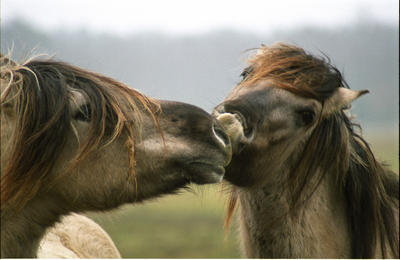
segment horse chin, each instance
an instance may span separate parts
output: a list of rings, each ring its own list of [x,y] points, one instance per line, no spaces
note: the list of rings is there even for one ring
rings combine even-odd
[[[229,173],[224,176],[224,180],[233,185],[239,187],[249,187],[253,186],[253,183],[248,179],[241,177],[240,177],[236,175],[230,175]]]
[[[188,164],[188,179],[192,182],[196,184],[207,184],[218,183],[222,181],[225,171],[224,167],[220,165],[216,165],[202,162],[192,162]]]
[[[243,161],[248,161],[248,158],[242,158],[241,156],[235,155],[232,161],[232,163],[227,166],[225,170],[224,180],[229,183],[235,186],[239,187],[248,188],[253,187],[258,185],[259,181],[251,174],[244,168],[242,168],[242,165]]]

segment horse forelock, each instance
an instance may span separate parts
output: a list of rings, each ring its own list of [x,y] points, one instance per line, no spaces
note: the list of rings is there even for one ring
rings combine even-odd
[[[307,141],[302,155],[288,179],[289,189],[292,193],[292,209],[294,210],[304,205],[318,187],[325,174],[334,174],[339,187],[344,193],[346,198],[348,219],[352,229],[353,237],[353,257],[360,258],[373,258],[378,237],[381,236],[382,247],[387,240],[395,256],[399,258],[399,235],[394,218],[393,203],[398,205],[398,195],[393,192],[389,195],[385,190],[398,185],[398,179],[389,177],[388,172],[375,158],[367,143],[355,130],[355,126],[343,110],[340,110],[326,118],[320,118],[318,124]],[[269,47],[264,46],[260,49],[259,53],[249,60],[251,66],[242,74],[244,78],[238,86],[250,88],[260,81],[267,79],[273,82],[274,87],[283,88],[297,95],[316,99],[321,102],[323,108],[324,103],[338,87],[348,87],[339,70],[330,64],[329,58],[317,58],[298,47],[284,44],[276,44]],[[235,207],[230,204],[228,211],[228,223]],[[237,201],[233,195],[230,202]]]
[[[318,58],[308,53],[303,49],[298,47],[282,43],[278,43],[268,47],[264,46],[260,48],[258,53],[249,59],[249,67],[242,73],[243,79],[238,87],[250,87],[255,85],[259,81],[268,79],[269,81],[273,82],[274,86],[282,88],[301,96],[313,98],[322,101],[332,95],[334,89],[343,85],[347,86],[338,70],[330,64],[330,59],[326,56]]]
[[[2,74],[0,78],[8,85],[2,86],[1,105],[13,102],[15,109],[15,124],[6,164],[1,175],[1,206],[2,210],[11,205],[16,209],[22,208],[29,200],[33,198],[46,180],[64,146],[66,134],[71,130],[73,116],[70,111],[71,91],[75,90],[85,93],[88,104],[91,108],[91,117],[88,136],[80,144],[79,151],[70,164],[69,171],[93,150],[103,148],[112,142],[123,133],[128,137],[126,143],[129,153],[129,163],[131,176],[136,181],[135,173],[134,144],[140,132],[141,112],[150,113],[159,129],[155,114],[159,108],[156,102],[119,82],[107,77],[72,66],[65,63],[49,61],[31,61],[22,65],[14,63],[1,63]]]

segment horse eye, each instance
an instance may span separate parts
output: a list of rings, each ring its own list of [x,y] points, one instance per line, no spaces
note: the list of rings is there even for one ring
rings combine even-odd
[[[309,110],[304,110],[306,111],[301,111],[299,112],[301,117],[301,119],[304,125],[308,125],[312,123],[314,120],[315,115],[313,111]]]
[[[247,67],[247,69],[246,67],[240,75],[242,78],[242,80],[246,79],[249,74],[253,71],[253,68],[251,67]]]
[[[245,70],[239,75],[242,77],[242,81],[243,80],[248,76],[249,72]]]
[[[92,112],[91,113],[91,108],[89,104],[85,104],[85,105],[80,106],[79,110],[77,112],[74,116],[75,121],[76,120],[88,122],[90,121]]]

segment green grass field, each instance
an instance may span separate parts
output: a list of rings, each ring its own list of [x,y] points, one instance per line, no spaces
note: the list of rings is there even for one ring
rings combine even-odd
[[[223,226],[224,219],[225,197],[221,191],[221,185],[209,185],[200,188],[194,186],[192,191],[185,191],[178,195],[171,195],[139,205],[127,205],[119,210],[108,213],[96,214],[90,214],[111,236],[121,253],[123,257],[136,258],[235,258],[240,257],[237,240],[233,229],[226,238]]]
[[[174,195],[147,202],[143,205],[127,205],[118,210],[107,213],[88,214],[110,234],[123,257],[128,258],[240,258],[240,252],[236,228],[232,226],[226,239],[224,234],[223,222],[225,214],[226,198],[219,185],[209,185],[204,187],[194,186],[192,192],[183,191],[180,195]],[[398,135],[391,130],[390,133],[381,134],[367,133],[366,137],[379,160],[383,160],[391,164],[392,169],[398,173],[399,165]]]

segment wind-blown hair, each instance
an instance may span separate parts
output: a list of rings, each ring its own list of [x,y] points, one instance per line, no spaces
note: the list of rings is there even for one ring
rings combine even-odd
[[[325,174],[334,174],[337,181],[337,186],[344,194],[347,207],[346,211],[351,229],[353,258],[373,258],[379,237],[381,244],[382,252],[385,252],[385,243],[389,245],[396,258],[399,258],[399,232],[396,220],[394,207],[399,208],[399,180],[394,173],[384,168],[375,158],[367,142],[357,133],[355,128],[360,126],[353,123],[346,114],[343,108],[335,113],[320,117],[316,127],[307,142],[301,157],[295,164],[287,181],[288,186],[292,196],[291,205],[292,210],[302,206],[313,193],[320,183]],[[287,90],[297,95],[318,100],[324,109],[324,102],[331,97],[335,90],[340,87],[349,88],[338,69],[331,65],[328,58],[318,58],[297,47],[280,43],[268,47],[264,46],[260,48],[259,53],[249,60],[249,67],[242,72],[243,80],[237,87],[251,88],[258,81],[267,79],[271,81],[273,85]],[[236,199],[234,194],[228,205],[227,225],[235,207]]]
[[[15,114],[14,120],[5,124],[13,124],[13,131],[7,153],[7,162],[2,166],[1,181],[1,207],[2,211],[11,206],[15,209],[21,208],[34,196],[48,176],[64,147],[67,132],[76,130],[71,122],[74,118],[81,116],[90,124],[86,140],[79,140],[80,147],[76,156],[71,162],[68,168],[70,170],[94,150],[103,148],[112,142],[123,133],[127,136],[126,144],[129,151],[130,172],[135,182],[134,140],[140,135],[140,116],[142,112],[149,113],[157,126],[157,121],[155,115],[159,108],[157,103],[136,91],[110,78],[65,63],[48,60],[36,60],[20,65],[0,55],[1,74],[1,105],[2,109],[12,108]],[[77,91],[85,96],[87,103],[82,106],[78,115],[73,115],[69,105],[75,101],[72,93]]]

